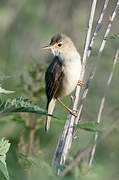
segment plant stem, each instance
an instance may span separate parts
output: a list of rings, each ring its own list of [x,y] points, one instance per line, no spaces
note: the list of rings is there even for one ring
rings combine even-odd
[[[61,176],[65,176],[71,169],[85,157],[90,151],[92,147],[93,146],[90,146],[86,148],[81,152],[79,152],[75,159],[61,172]]]
[[[88,164],[90,165],[88,166],[91,166],[93,161],[96,149],[96,146],[98,137],[98,133],[97,131],[94,135],[94,144],[91,150]],[[112,79],[115,67],[118,59],[119,53],[119,49],[117,49],[114,59],[112,70],[109,76],[107,83],[107,88],[110,86]],[[97,119],[97,123],[100,123],[101,119],[102,112],[104,108],[105,98],[105,93],[104,96],[102,98],[100,105],[98,114]]]
[[[60,174],[61,171],[59,167],[58,169],[58,165],[62,166],[65,162],[67,155],[68,152],[70,148],[72,143],[73,133],[73,126],[75,121],[75,117],[68,113],[64,127],[60,137],[59,140],[54,157],[53,162],[53,168],[57,174]],[[81,81],[83,80],[84,72],[85,74],[86,63],[87,53],[89,45],[91,33],[93,21],[96,7],[97,1],[98,0],[93,0],[92,2],[92,6],[91,6],[89,18],[88,25],[88,29],[85,41],[83,56],[83,61],[82,59],[83,64],[82,64]],[[74,98],[72,99],[71,103],[70,108],[75,109],[77,109],[77,107],[79,96],[80,91],[80,87],[79,85],[76,89]]]
[[[107,7],[109,0],[105,0],[103,6],[103,7],[99,16],[95,29],[93,33],[93,36],[92,36],[88,50],[88,55],[87,55],[89,59],[90,53],[91,55],[92,48],[95,38],[96,37],[99,30],[101,26],[102,21],[104,16],[105,11]]]
[[[119,6],[119,0],[118,0],[115,6],[111,16],[105,32],[104,35],[103,39],[101,43],[100,47],[98,51],[97,57],[94,65],[91,70],[87,81],[84,89],[82,93],[79,106],[78,111],[78,115],[75,120],[75,124],[77,124],[79,120],[82,110],[83,106],[83,102],[86,97],[88,92],[88,88],[91,81],[94,77],[96,70],[96,63],[99,59],[100,55],[101,56],[105,46],[107,37],[110,31],[112,25],[112,21],[113,22],[117,12],[117,10]]]

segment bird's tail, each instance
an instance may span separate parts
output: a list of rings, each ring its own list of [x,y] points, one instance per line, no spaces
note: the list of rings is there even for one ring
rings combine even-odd
[[[48,114],[52,114],[55,106],[55,101],[57,101],[53,98],[47,105],[47,108]],[[48,131],[49,127],[50,129],[50,124],[51,116],[46,116],[46,122],[45,127],[45,131]]]

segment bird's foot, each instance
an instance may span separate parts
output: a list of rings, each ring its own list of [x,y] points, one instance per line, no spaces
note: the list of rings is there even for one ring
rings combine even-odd
[[[83,82],[79,80],[77,84],[79,86],[81,86],[85,84]]]
[[[75,110],[71,110],[70,112],[73,116],[77,117],[77,111]]]
[[[73,116],[77,117],[77,111],[75,110],[73,110],[68,107],[57,97],[56,99],[57,99],[59,103],[69,111]]]

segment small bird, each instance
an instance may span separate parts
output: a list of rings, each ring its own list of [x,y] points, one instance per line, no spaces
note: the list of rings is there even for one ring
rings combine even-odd
[[[54,56],[53,60],[49,66],[48,67],[45,74],[46,92],[47,100],[47,104],[46,109],[47,107],[48,114],[52,114],[54,109],[56,100],[58,100],[72,115],[77,116],[75,110],[72,110],[65,105],[59,98],[60,97],[69,95],[75,88],[77,85],[77,84],[81,86],[84,84],[80,81],[79,81],[81,70],[81,59],[79,54],[74,44],[70,38],[64,34],[60,33],[58,33],[51,38],[50,44],[42,48],[45,49],[50,49]],[[47,116],[46,118],[46,122],[45,129],[47,132],[50,127],[50,124],[51,116]]]

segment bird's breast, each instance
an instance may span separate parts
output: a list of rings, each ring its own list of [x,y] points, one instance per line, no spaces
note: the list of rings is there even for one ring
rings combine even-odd
[[[70,63],[66,65],[63,66],[64,77],[63,78],[61,87],[60,91],[60,95],[63,96],[65,96],[71,93],[75,88],[78,82],[80,76],[81,70],[81,62],[79,61],[71,63]]]

